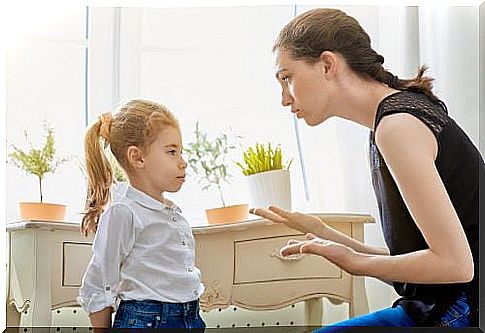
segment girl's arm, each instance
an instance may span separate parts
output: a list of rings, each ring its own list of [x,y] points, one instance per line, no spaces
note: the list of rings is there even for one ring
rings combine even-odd
[[[95,312],[89,314],[89,318],[92,326],[95,332],[103,331],[98,329],[103,328],[111,328],[111,313],[113,312],[113,308],[111,307],[107,307],[102,310]]]
[[[117,203],[109,208],[100,220],[93,244],[93,256],[89,264],[83,277],[79,296],[77,300],[84,310],[89,313],[93,326],[100,325],[99,327],[111,327],[111,317],[107,314],[116,309],[117,291],[120,280],[120,272],[121,264],[134,246],[135,236],[133,216],[129,207]]]

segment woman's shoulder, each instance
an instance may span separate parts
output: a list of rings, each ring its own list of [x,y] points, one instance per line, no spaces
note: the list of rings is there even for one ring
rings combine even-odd
[[[410,91],[400,91],[384,98],[380,103],[377,110],[374,128],[376,130],[381,124],[383,118],[396,114],[407,114],[417,119],[424,124],[437,136],[450,120],[444,103],[438,100],[434,100],[422,93],[418,93]],[[399,117],[394,117],[397,122]]]

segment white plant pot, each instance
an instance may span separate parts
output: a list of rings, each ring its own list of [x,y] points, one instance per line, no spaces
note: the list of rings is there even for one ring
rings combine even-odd
[[[272,170],[247,176],[250,198],[250,207],[266,207],[269,205],[276,205],[286,210],[291,210],[291,193],[290,174],[288,170]]]

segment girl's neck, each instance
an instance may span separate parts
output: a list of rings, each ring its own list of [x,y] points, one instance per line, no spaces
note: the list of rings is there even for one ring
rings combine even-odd
[[[164,198],[163,191],[159,191],[135,177],[129,177],[129,184],[133,187],[165,205],[170,206],[172,204],[168,199]]]

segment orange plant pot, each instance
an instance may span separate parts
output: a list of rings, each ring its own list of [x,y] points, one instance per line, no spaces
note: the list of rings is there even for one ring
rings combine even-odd
[[[47,203],[29,202],[19,202],[20,210],[20,215],[21,219],[28,220],[53,221],[51,222],[62,221],[65,219],[66,209],[66,205],[58,204]]]
[[[249,204],[239,204],[241,205],[236,205],[217,208],[209,209],[205,210],[208,223],[211,224],[220,224],[225,223],[240,222],[248,219]]]

